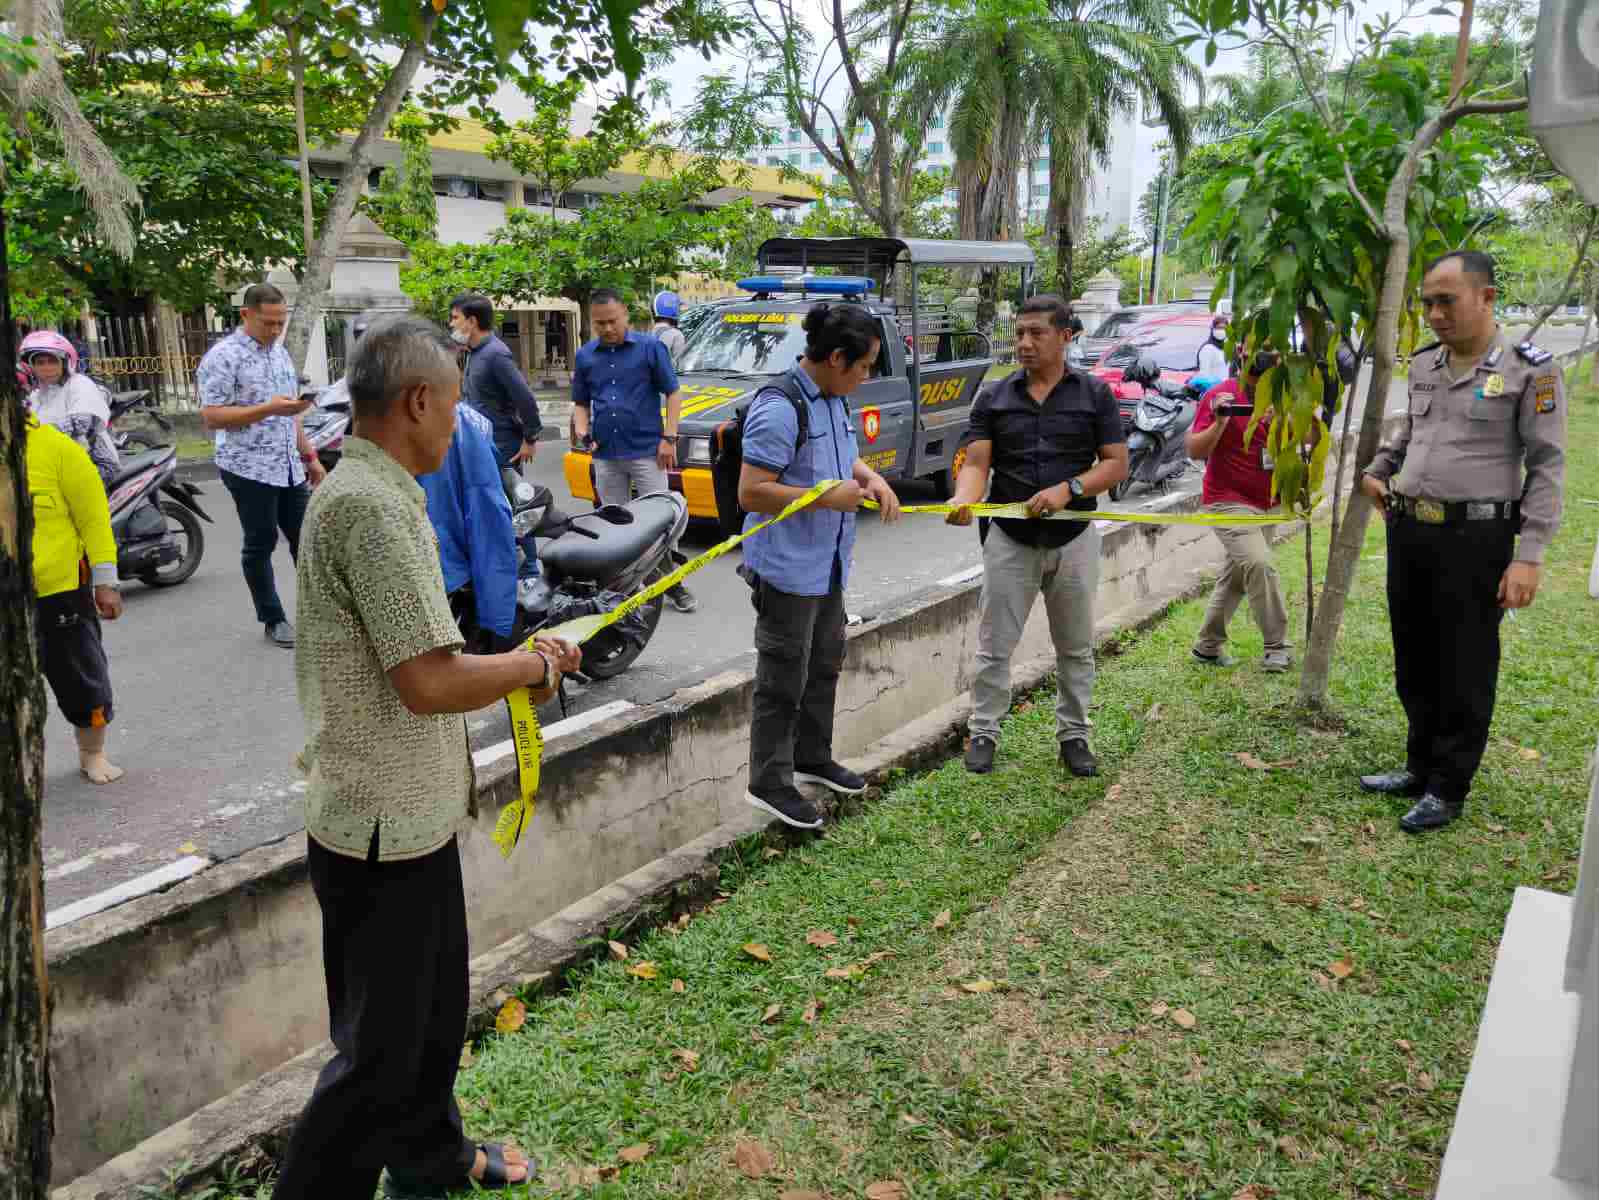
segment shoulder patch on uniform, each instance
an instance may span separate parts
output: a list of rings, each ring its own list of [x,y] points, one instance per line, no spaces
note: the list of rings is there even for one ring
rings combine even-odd
[[[1531,365],[1540,366],[1552,360],[1554,356],[1552,352],[1543,349],[1528,341],[1523,341],[1515,347],[1517,355]]]
[[[1444,368],[1448,361],[1449,355],[1449,350],[1447,346],[1440,345],[1432,361],[1432,365],[1434,369],[1440,369]]]
[[[1435,350],[1440,347],[1441,342],[1436,341],[1417,347],[1413,352],[1413,356],[1419,356],[1429,351]]]
[[[1535,411],[1540,414],[1552,413],[1556,406],[1557,379],[1553,373],[1536,376],[1534,380],[1535,400]]]

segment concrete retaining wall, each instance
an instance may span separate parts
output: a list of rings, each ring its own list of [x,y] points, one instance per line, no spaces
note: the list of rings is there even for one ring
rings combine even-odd
[[[306,877],[301,836],[249,852],[166,891],[49,932],[46,943],[55,1001],[52,1054],[57,1103],[56,1179],[71,1180],[318,1044],[327,1035],[318,914]],[[549,742],[538,811],[512,861],[502,861],[487,835],[516,786],[513,755],[480,752],[477,830],[461,843],[473,945],[480,953],[527,935],[539,922],[699,839],[748,825],[749,810],[742,804],[753,666],[752,660],[647,707],[624,713]],[[970,688],[978,597],[976,580],[926,593],[850,631],[850,648],[839,698],[838,751],[853,758]],[[1219,542],[1200,527],[1119,525],[1105,530],[1098,615],[1102,624],[1138,610],[1150,597],[1190,586],[1219,560]],[[1018,661],[1048,652],[1049,642],[1040,605],[1018,652]]]

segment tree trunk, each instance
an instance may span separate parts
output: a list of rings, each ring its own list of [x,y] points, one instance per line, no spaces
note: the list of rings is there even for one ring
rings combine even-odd
[[[49,1069],[49,1003],[45,953],[41,828],[43,731],[46,708],[36,656],[34,591],[31,545],[33,521],[25,470],[24,416],[11,367],[15,353],[6,262],[4,215],[0,206],[0,363],[6,364],[0,372],[0,798],[0,1039],[0,1200],[45,1200],[49,1193],[54,1115]]]
[[[314,238],[313,198],[305,108],[304,77],[304,59],[301,49],[300,31],[296,25],[288,30],[294,81],[294,103],[301,190],[303,229],[303,252],[309,254]]]
[[[323,222],[322,231],[308,252],[297,303],[289,322],[285,342],[298,370],[303,371],[313,329],[320,323],[324,299],[329,289],[339,243],[353,215],[375,158],[376,147],[400,107],[423,60],[430,36],[438,20],[438,13],[430,3],[422,8],[420,32],[406,47],[375,102],[354,143],[338,187]]]
[[[1061,298],[1069,302],[1074,298],[1075,285],[1074,280],[1074,262],[1075,242],[1072,232],[1072,220],[1063,218],[1059,224],[1057,235],[1057,290]]]
[[[1526,100],[1459,104],[1433,117],[1419,130],[1387,191],[1381,220],[1389,245],[1372,344],[1374,359],[1354,462],[1357,479],[1378,449],[1396,357],[1400,317],[1406,298],[1411,244],[1407,216],[1408,201],[1425,155],[1440,137],[1464,117],[1476,113],[1505,113],[1526,107]],[[1333,651],[1364,544],[1372,503],[1359,489],[1352,491],[1336,541],[1330,551],[1319,610],[1308,641],[1298,692],[1300,705],[1315,708],[1325,707]]]
[[[1573,264],[1565,279],[1560,291],[1552,302],[1542,310],[1525,336],[1526,341],[1533,340],[1546,322],[1558,309],[1566,304],[1587,256],[1589,246],[1599,220],[1599,206],[1591,206],[1589,221],[1577,248]]]

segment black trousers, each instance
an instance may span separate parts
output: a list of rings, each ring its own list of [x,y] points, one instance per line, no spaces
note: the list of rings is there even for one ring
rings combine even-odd
[[[754,639],[758,654],[751,733],[750,788],[758,792],[792,786],[795,762],[807,766],[831,762],[836,692],[845,653],[845,611],[842,587],[836,585],[824,596],[803,596],[782,592],[762,580],[753,597],[758,614]]]
[[[1472,521],[1449,525],[1430,525],[1406,516],[1388,522],[1387,586],[1398,694],[1408,719],[1407,766],[1434,794],[1449,803],[1463,803],[1486,746],[1495,703],[1500,653],[1500,623],[1504,615],[1497,598],[1499,583],[1512,558],[1515,528],[1510,520]]]
[[[113,696],[107,658],[102,645],[100,621],[89,583],[74,589],[39,598],[36,602],[36,642],[41,668],[63,715],[75,727],[90,728],[108,725],[113,718]]]
[[[291,554],[296,560],[301,529],[310,494],[308,485],[278,486],[262,483],[222,470],[219,476],[235,503],[243,534],[241,566],[259,620],[264,626],[286,621],[286,615],[276,588],[272,557],[280,530],[286,540]]]
[[[338,1053],[321,1071],[317,1084],[291,1135],[274,1193],[278,1200],[300,1200],[304,1197],[371,1198],[385,1166],[413,1180],[460,1185],[473,1164],[476,1147],[465,1138],[454,1092],[468,1014],[468,950],[464,891],[456,840],[421,858],[387,863],[341,856],[308,839],[308,870],[322,913],[331,1036]]]

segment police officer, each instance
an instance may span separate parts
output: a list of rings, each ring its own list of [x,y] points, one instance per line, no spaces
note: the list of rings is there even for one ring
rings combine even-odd
[[[1495,272],[1494,260],[1478,251],[1456,251],[1439,257],[1424,273],[1423,313],[1440,342],[1417,350],[1411,362],[1408,415],[1397,439],[1376,454],[1361,480],[1362,491],[1384,512],[1388,526],[1388,590],[1397,690],[1409,722],[1406,769],[1361,777],[1363,789],[1418,798],[1399,823],[1409,833],[1447,826],[1459,816],[1486,745],[1494,705],[1500,654],[1499,626],[1505,610],[1529,606],[1538,589],[1544,554],[1557,529],[1561,508],[1566,417],[1561,374],[1551,355],[1527,342],[1512,345],[1494,320]]]

